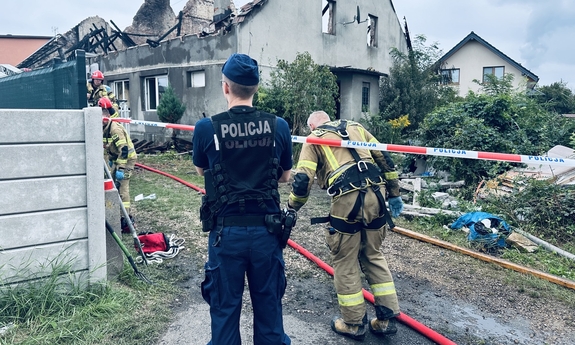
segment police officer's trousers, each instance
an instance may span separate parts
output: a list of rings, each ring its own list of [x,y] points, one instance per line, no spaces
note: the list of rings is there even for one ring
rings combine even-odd
[[[239,326],[245,278],[247,276],[254,316],[253,331],[254,345],[291,344],[290,338],[284,333],[281,301],[286,289],[285,267],[282,250],[277,237],[269,233],[265,226],[233,226],[222,228],[220,234],[217,228],[211,231],[209,237],[208,260],[205,265],[205,279],[201,286],[203,297],[210,306],[211,326],[211,345],[241,345]]]

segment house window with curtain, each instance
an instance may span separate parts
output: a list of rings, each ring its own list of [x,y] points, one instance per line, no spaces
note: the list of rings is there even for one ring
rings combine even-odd
[[[444,85],[458,85],[460,82],[460,69],[442,69],[441,72],[441,84]]]
[[[483,70],[483,82],[488,82],[488,80],[486,80],[486,75],[493,75],[499,79],[503,78],[505,71],[504,66],[495,66],[493,67],[484,67]]]
[[[152,77],[145,78],[145,92],[146,106],[146,110],[156,110],[162,96],[165,92],[168,86],[168,80],[167,76],[158,76]]]
[[[362,89],[362,107],[361,111],[364,112],[368,112],[370,108],[370,83],[368,82],[363,82]]]

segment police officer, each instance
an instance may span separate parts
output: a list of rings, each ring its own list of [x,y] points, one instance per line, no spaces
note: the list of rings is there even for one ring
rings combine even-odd
[[[292,147],[290,131],[286,121],[274,115],[260,111],[252,106],[253,97],[258,88],[259,74],[257,62],[246,54],[232,54],[222,67],[222,90],[228,105],[228,110],[214,116],[202,119],[196,122],[193,139],[193,161],[199,175],[204,176],[206,192],[200,212],[203,230],[209,232],[208,260],[205,264],[205,279],[201,285],[202,295],[210,307],[212,345],[241,345],[239,324],[245,276],[247,276],[253,310],[253,340],[255,345],[290,344],[291,340],[284,332],[281,300],[284,294],[286,286],[282,248],[278,235],[268,220],[278,219],[281,213],[278,182],[288,182],[292,166]]]
[[[97,70],[91,74],[91,80],[87,84],[87,88],[88,92],[87,94],[88,104],[91,106],[96,106],[100,103],[97,102],[103,97],[108,98],[111,102],[115,111],[113,115],[111,113],[110,117],[114,118],[119,116],[119,108],[116,97],[112,90],[109,86],[103,84],[104,79],[104,75],[101,71]]]
[[[398,174],[387,162],[382,152],[363,148],[346,148],[304,144],[301,151],[288,204],[298,211],[307,201],[315,176],[320,187],[332,197],[331,209],[328,217],[312,219],[312,223],[330,222],[330,226],[325,231],[326,241],[330,250],[334,271],[334,283],[342,316],[332,319],[331,327],[337,333],[358,340],[364,340],[367,325],[374,334],[387,335],[396,333],[395,318],[400,312],[395,286],[387,263],[380,250],[387,228],[392,222],[385,204],[385,188],[389,196],[389,203],[392,215],[396,218],[404,208],[399,193]],[[362,126],[356,122],[343,120],[331,121],[326,112],[319,111],[311,114],[308,119],[308,125],[312,131],[309,137],[375,143],[378,141]],[[361,270],[363,270],[375,298],[375,317],[368,322],[362,289]]]
[[[119,191],[122,202],[128,214],[130,210],[130,191],[129,186],[130,178],[136,163],[137,155],[133,144],[126,130],[120,123],[108,120],[103,120],[103,135],[104,155],[110,163],[112,176],[117,184],[119,184]],[[102,108],[103,117],[113,117],[116,113],[112,103],[108,98],[104,97],[99,99],[98,105]],[[130,232],[127,220],[122,217],[122,232]],[[133,224],[133,218],[130,214],[130,219]]]

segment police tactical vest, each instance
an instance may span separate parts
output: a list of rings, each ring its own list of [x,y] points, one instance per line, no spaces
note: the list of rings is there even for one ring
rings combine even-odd
[[[276,116],[258,111],[236,114],[232,110],[210,117],[215,131],[214,138],[215,148],[219,152],[220,162],[211,169],[211,182],[206,179],[206,190],[212,211],[217,211],[224,204],[238,204],[240,213],[244,214],[247,201],[255,201],[260,208],[265,212],[267,200],[274,200],[276,204],[280,205],[280,198],[278,190],[279,168],[279,160],[276,156],[275,149]]]

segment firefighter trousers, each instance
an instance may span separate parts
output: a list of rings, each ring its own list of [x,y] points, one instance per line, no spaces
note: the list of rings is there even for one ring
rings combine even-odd
[[[205,279],[201,286],[203,299],[210,305],[211,327],[211,340],[207,345],[241,345],[239,324],[246,275],[253,309],[253,345],[281,344],[290,345],[292,341],[284,332],[281,300],[286,290],[285,263],[277,235],[270,234],[265,226],[230,226],[212,230],[209,235],[208,260],[205,264]]]
[[[343,233],[338,231],[334,233],[326,230],[326,241],[330,250],[334,272],[334,284],[338,298],[338,302],[343,319],[346,323],[360,325],[366,312],[366,307],[363,295],[361,273],[363,272],[373,294],[375,298],[375,306],[384,306],[390,310],[389,317],[399,314],[399,304],[392,276],[386,260],[381,251],[381,246],[386,235],[387,225],[379,229],[364,229],[354,234]]]

